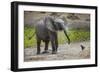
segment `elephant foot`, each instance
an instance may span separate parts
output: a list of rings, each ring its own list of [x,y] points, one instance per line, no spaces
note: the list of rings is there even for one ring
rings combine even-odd
[[[37,55],[41,54],[39,53],[41,52],[37,52]]]
[[[55,51],[53,51],[52,54],[57,54],[57,52]]]
[[[42,54],[49,53],[48,51],[43,51]]]

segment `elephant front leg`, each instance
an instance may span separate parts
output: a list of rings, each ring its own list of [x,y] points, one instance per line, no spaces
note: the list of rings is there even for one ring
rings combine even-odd
[[[50,40],[45,41],[45,48],[43,52],[43,54],[46,53],[50,53],[48,51],[48,47],[49,41]]]
[[[55,41],[56,39],[56,33],[51,32],[50,38],[52,47],[52,54],[56,54],[57,52],[57,48],[58,44],[57,46]]]
[[[40,48],[41,40],[37,40],[37,54],[40,54],[40,50],[41,52]]]
[[[56,48],[55,41],[51,41],[52,49],[52,54],[56,54],[57,53]]]
[[[58,37],[56,33],[55,37],[55,41],[56,51],[57,53],[58,45]]]

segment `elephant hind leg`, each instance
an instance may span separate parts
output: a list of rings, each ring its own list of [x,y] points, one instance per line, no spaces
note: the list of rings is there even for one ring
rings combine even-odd
[[[48,47],[49,41],[50,40],[45,41],[45,48],[43,52],[43,54],[46,53],[50,53],[48,51]]]

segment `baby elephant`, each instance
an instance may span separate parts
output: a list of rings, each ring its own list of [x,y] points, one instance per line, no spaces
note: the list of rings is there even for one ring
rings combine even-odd
[[[65,23],[62,19],[54,18],[50,16],[46,16],[48,17],[44,17],[42,20],[38,21],[36,25],[35,26],[36,33],[37,45],[37,54],[40,54],[41,49],[40,48],[41,41],[43,41],[45,44],[45,48],[43,53],[48,53],[48,46],[49,42],[51,42],[52,48],[52,54],[56,54],[57,53],[58,43],[57,31],[64,31],[64,33],[68,40],[68,43],[70,43],[70,40],[67,34],[65,27],[66,24]]]

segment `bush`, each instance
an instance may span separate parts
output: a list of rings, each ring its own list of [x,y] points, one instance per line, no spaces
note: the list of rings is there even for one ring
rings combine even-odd
[[[72,42],[78,42],[90,40],[90,31],[80,30],[70,30],[69,34],[70,32],[69,36]]]
[[[29,27],[25,26],[24,29],[24,48],[36,46],[36,41],[35,37],[37,36],[33,36],[30,40],[29,37],[30,37],[34,34],[32,33],[36,33],[35,32],[34,26],[33,28],[31,27]]]

